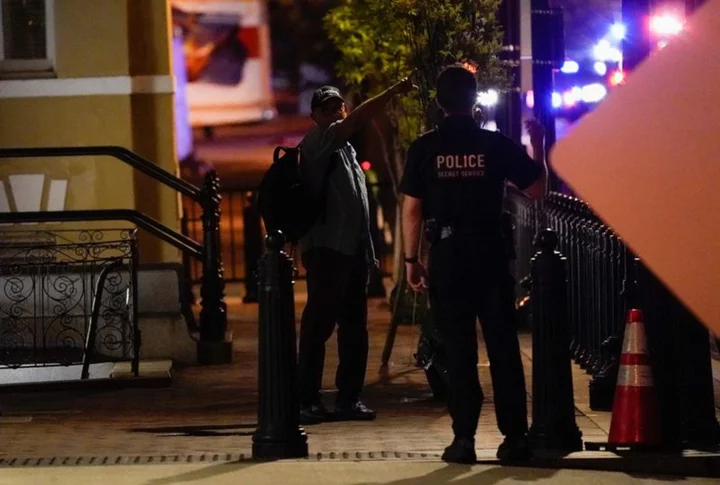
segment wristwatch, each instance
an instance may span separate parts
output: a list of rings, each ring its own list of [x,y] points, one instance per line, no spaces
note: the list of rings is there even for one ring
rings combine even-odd
[[[406,257],[405,258],[405,263],[411,264],[415,264],[419,262],[419,258],[416,256],[410,258]]]

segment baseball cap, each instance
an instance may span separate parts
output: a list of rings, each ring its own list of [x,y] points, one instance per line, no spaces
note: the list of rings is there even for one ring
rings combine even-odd
[[[331,99],[336,98],[344,101],[344,100],[340,92],[336,87],[330,86],[323,86],[315,91],[312,98],[311,105],[311,110],[314,111],[323,104],[327,101]]]

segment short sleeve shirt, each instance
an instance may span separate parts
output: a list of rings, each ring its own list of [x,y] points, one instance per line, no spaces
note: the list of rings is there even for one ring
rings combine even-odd
[[[442,224],[456,224],[478,226],[497,223],[501,217],[506,180],[522,190],[526,189],[542,176],[542,168],[530,158],[524,149],[500,133],[480,129],[471,116],[449,116],[443,120],[438,128],[420,137],[410,146],[401,185],[401,193],[423,200],[423,214],[426,219],[435,219]]]

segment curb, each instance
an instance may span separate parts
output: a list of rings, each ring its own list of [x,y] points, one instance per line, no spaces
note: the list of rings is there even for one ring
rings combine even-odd
[[[619,472],[628,474],[659,475],[712,478],[720,476],[720,454],[695,452],[688,452],[681,454],[639,453],[618,454],[606,452],[581,452],[566,456],[544,453],[524,463],[505,463],[506,466],[549,469],[569,469],[593,471]],[[152,455],[148,456],[134,455],[63,457],[0,457],[0,468],[90,466],[155,465],[184,463],[188,464],[233,463],[254,461],[251,452],[245,453],[210,453],[183,455]],[[391,451],[365,452],[339,451],[314,453],[305,458],[291,460],[316,462],[329,461],[440,461],[440,454],[436,452],[395,452]],[[484,465],[500,465],[499,461],[494,458],[495,450],[479,450],[477,463]]]
[[[17,383],[0,385],[0,389],[5,393],[25,393],[69,391],[92,391],[99,390],[103,391],[124,389],[159,388],[171,387],[173,382],[172,376],[169,372],[161,375],[152,376],[104,378],[100,379],[75,380],[69,381],[55,381],[31,383]]]

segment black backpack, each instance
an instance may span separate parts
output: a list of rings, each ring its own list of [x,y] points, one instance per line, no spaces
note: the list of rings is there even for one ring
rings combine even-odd
[[[337,164],[332,160],[324,176],[319,194],[313,194],[303,181],[300,169],[300,147],[293,148],[281,146],[275,149],[273,157],[273,163],[263,177],[258,194],[258,206],[268,233],[278,230],[283,233],[287,242],[296,244],[320,219],[324,219],[329,177],[333,169]]]

